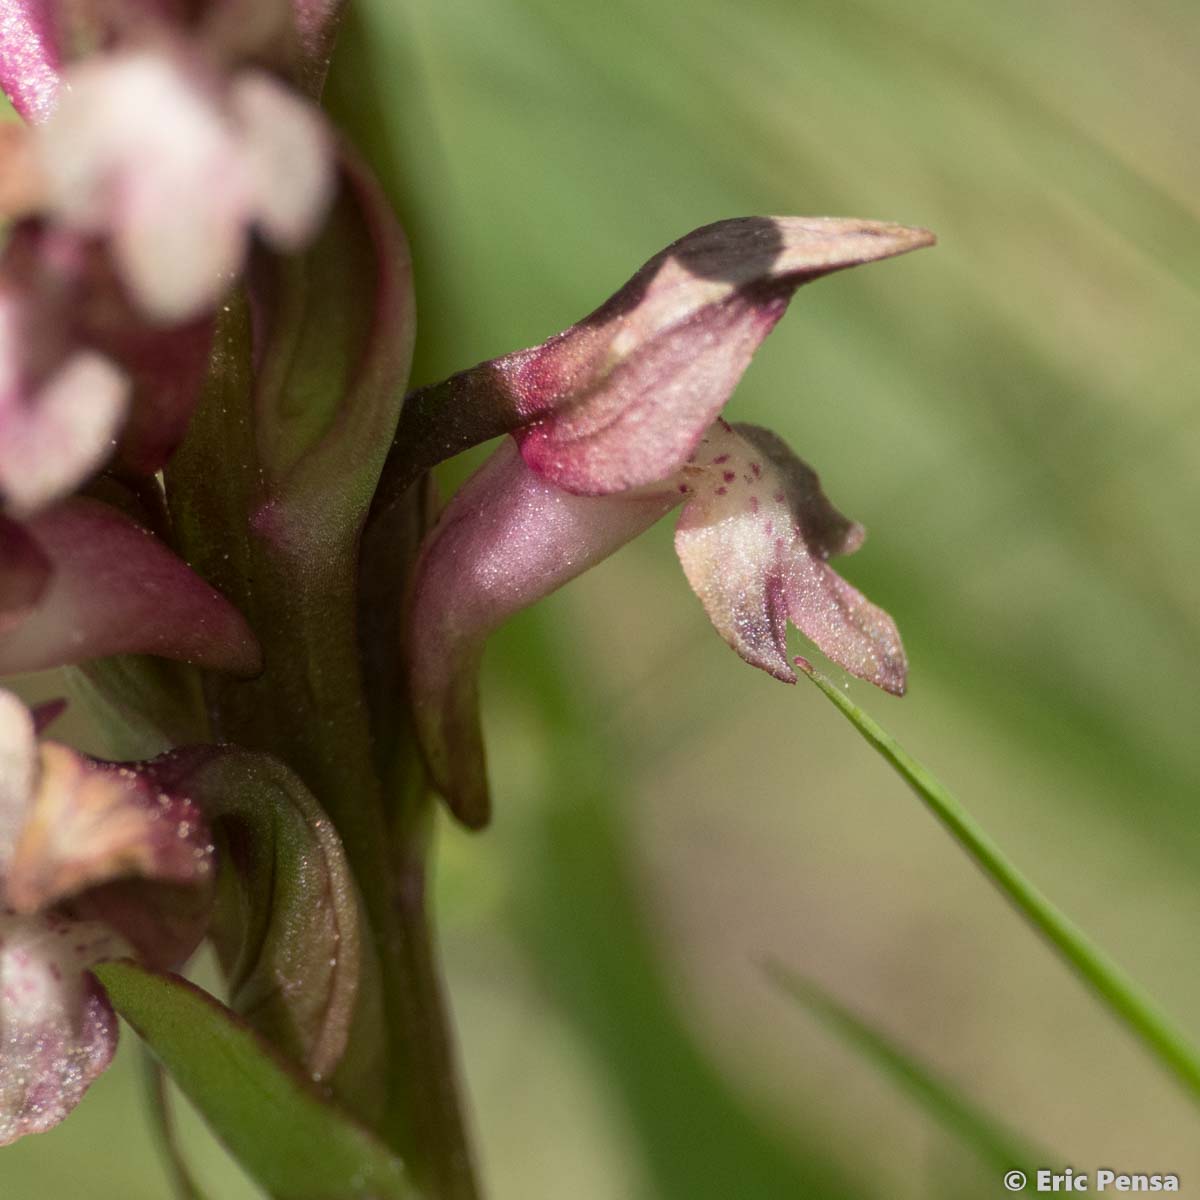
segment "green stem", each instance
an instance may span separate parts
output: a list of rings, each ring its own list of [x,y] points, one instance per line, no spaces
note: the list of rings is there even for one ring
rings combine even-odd
[[[1196,1099],[1200,1101],[1200,1055],[1159,1006],[1007,859],[999,847],[934,776],[914,759],[872,719],[831,682],[807,666],[806,673],[862,735],[907,781],[919,798],[990,879],[1091,988],[1104,1004],[1124,1023]]]
[[[388,1028],[392,1098],[385,1133],[429,1200],[474,1200],[475,1192],[454,1080],[450,1035],[430,937],[424,897],[426,837],[406,839],[398,862],[389,857],[389,803],[410,803],[410,781],[391,797],[377,766],[376,744],[408,747],[394,722],[372,735],[369,706],[360,667],[356,528],[315,528],[312,544],[262,534],[251,518],[268,504],[258,463],[249,310],[232,300],[218,332],[216,363],[206,395],[165,475],[177,542],[185,557],[244,612],[262,643],[265,667],[256,679],[207,678],[207,695],[217,737],[280,756],[306,782],[335,826],[361,893],[379,958]],[[395,771],[406,779],[419,779],[419,771]]]
[[[179,1144],[171,1111],[165,1069],[146,1046],[141,1048],[141,1065],[149,1104],[150,1118],[163,1159],[168,1171],[175,1200],[206,1200],[204,1195],[193,1178],[186,1162]]]
[[[437,958],[427,899],[429,832],[433,816],[432,798],[424,796],[406,831],[399,839],[393,865],[394,909],[398,927],[397,970],[405,985],[398,995],[399,1019],[394,1025],[391,1052],[393,1077],[392,1102],[385,1121],[385,1133],[411,1162],[421,1162],[426,1177],[417,1179],[439,1200],[477,1200],[479,1195],[459,1084],[454,1038]]]

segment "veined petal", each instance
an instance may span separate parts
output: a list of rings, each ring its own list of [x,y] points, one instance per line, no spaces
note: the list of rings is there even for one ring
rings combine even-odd
[[[409,678],[417,730],[435,783],[458,818],[472,828],[486,824],[489,809],[483,745],[478,712],[478,672],[487,635],[512,615],[545,596],[625,544],[678,503],[680,495],[668,487],[646,495],[595,498],[574,496],[548,483],[526,467],[515,445],[508,440],[455,495],[427,542],[415,572],[409,627]]]
[[[501,432],[515,432],[528,465],[547,479],[578,494],[608,494],[659,482],[680,468],[728,399],[758,346],[780,319],[797,287],[831,272],[907,252],[934,242],[929,232],[887,223],[838,218],[755,217],[723,221],[692,232],[650,260],[625,286],[590,316],[539,346],[495,359],[409,396],[398,432],[390,472],[409,482],[416,471]]]
[[[0,0],[0,86],[21,116],[32,122],[43,121],[54,108],[59,88],[60,49],[55,17],[60,0]]]
[[[161,756],[147,770],[167,792],[186,794],[203,810],[218,844],[223,875],[209,933],[227,977],[230,1005],[260,1032],[360,1113],[375,1112],[386,1091],[378,1048],[385,1039],[377,960],[366,930],[357,889],[335,829],[305,785],[277,759],[230,746],[198,746]]]
[[[708,431],[682,476],[690,491],[676,530],[676,549],[688,579],[717,630],[746,661],[789,683],[796,678],[787,656],[786,631],[789,619],[832,660],[852,673],[898,695],[905,690],[906,662],[899,635],[891,618],[842,579],[826,562],[828,555],[852,552],[862,543],[862,527],[842,517],[821,492],[817,476],[774,435],[757,427],[718,422]]]
[[[40,746],[38,776],[3,878],[4,900],[21,914],[48,908],[90,888],[131,877],[163,883],[190,885],[206,884],[213,876],[213,847],[202,814],[189,799],[159,789],[145,773],[94,762],[60,744],[48,742]]]
[[[106,504],[77,496],[37,515],[24,526],[53,565],[54,573],[41,604],[13,630],[0,634],[0,674],[39,670],[114,654],[155,654],[218,670],[253,675],[262,666],[257,641],[240,613],[147,530]]]
[[[54,912],[20,916],[8,908],[0,908],[0,1145],[6,1145],[27,1134],[47,1131],[65,1118],[111,1061],[117,1042],[117,1022],[106,997],[87,968],[99,962],[128,956],[132,950],[121,938],[99,923],[72,921]]]

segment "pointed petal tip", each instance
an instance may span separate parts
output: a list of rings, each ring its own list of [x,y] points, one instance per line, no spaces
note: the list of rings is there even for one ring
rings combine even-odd
[[[478,698],[471,701],[473,722],[469,727],[457,726],[435,728],[427,721],[417,720],[425,739],[421,749],[433,788],[443,800],[449,812],[460,825],[471,832],[481,831],[491,823],[492,807],[481,729],[478,724]]]
[[[16,628],[5,631],[0,620],[0,671],[7,674],[46,669],[119,653],[153,654],[240,676],[254,676],[262,670],[262,652],[252,628],[234,605],[189,568],[175,553],[138,523],[106,503],[86,497],[73,497],[39,514],[25,527],[55,569],[41,602]]]
[[[773,269],[774,274],[817,272],[822,273],[893,257],[935,244],[937,238],[930,230],[888,222],[854,218],[828,217],[782,217],[769,218],[775,223],[780,241],[779,257]]]
[[[485,792],[481,794],[462,793],[445,795],[447,806],[454,817],[462,826],[471,832],[480,832],[491,823],[491,803],[489,795]]]

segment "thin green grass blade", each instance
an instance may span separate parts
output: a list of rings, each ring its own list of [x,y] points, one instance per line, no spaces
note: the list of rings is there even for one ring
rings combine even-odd
[[[414,1200],[415,1194],[403,1166],[375,1137],[327,1101],[314,1085],[289,1067],[273,1049],[230,1010],[187,981],[124,962],[109,962],[94,968],[117,1011],[142,1038],[241,1165],[274,1200]]]
[[[931,812],[991,880],[1091,988],[1110,1011],[1138,1037],[1147,1049],[1180,1081],[1196,1101],[1200,1103],[1200,1057],[1187,1038],[1160,1009],[1156,1003],[1010,862],[1001,850],[938,780],[909,754],[839,688],[800,659],[797,664],[861,734],[906,781]]]
[[[208,1200],[193,1177],[179,1142],[167,1091],[166,1071],[161,1064],[144,1045],[142,1051],[142,1069],[150,1123],[158,1143],[160,1152],[170,1177],[174,1200]]]
[[[797,974],[775,961],[767,961],[763,967],[770,981],[880,1069],[952,1135],[974,1152],[983,1162],[1003,1173],[1016,1167],[1031,1176],[1039,1163],[1045,1166],[1052,1158],[1036,1151],[959,1093],[954,1087],[923,1066],[885,1034],[867,1023],[814,981]]]

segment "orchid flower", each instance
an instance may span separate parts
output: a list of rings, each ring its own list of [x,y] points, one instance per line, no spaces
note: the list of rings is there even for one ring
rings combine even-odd
[[[152,652],[250,673],[260,665],[256,643],[239,614],[151,535],[144,520],[68,498],[108,466],[156,491],[154,479],[180,443],[200,394],[212,345],[216,305],[242,268],[253,231],[278,250],[296,252],[314,235],[331,203],[334,177],[333,141],[318,110],[269,72],[234,60],[214,14],[235,15],[224,2],[209,12],[210,33],[195,32],[169,2],[9,3],[0,8],[0,80],[35,127],[0,144],[6,166],[22,172],[17,219],[0,256],[0,660],[6,670],[38,669],[112,654]],[[334,13],[305,10],[307,37],[320,40]],[[76,45],[105,47],[78,58]]]
[[[770,432],[748,425],[733,426],[717,417],[756,349],[781,317],[796,287],[831,271],[918,248],[933,240],[924,230],[841,219],[758,218],[724,222],[695,231],[655,257],[595,313],[540,346],[493,360],[408,397],[394,456],[409,469],[497,432],[511,431],[516,445],[503,447],[454,497],[424,549],[416,571],[407,637],[410,692],[419,735],[435,783],[459,817],[472,827],[486,822],[489,807],[476,690],[484,641],[504,620],[602,559],[682,502],[675,546],[685,573],[718,633],[748,662],[789,683],[796,680],[787,656],[786,631],[789,620],[843,668],[897,695],[905,690],[906,662],[895,623],[828,567],[826,559],[858,549],[864,529],[841,516],[822,494],[816,474]]]
[[[89,969],[101,962],[130,957],[165,968],[177,967],[189,957],[206,931],[214,872],[213,849],[202,817],[189,800],[161,792],[137,773],[100,764],[54,742],[38,742],[34,716],[9,693],[0,691],[0,1146],[60,1123],[113,1058],[118,1030],[110,1003]]]
[[[203,71],[203,64],[165,50],[139,49],[90,58],[63,72],[64,86],[56,109],[38,130],[41,166],[47,182],[47,213],[66,229],[107,238],[120,276],[147,317],[164,325],[188,320],[211,308],[229,287],[244,260],[251,230],[257,230],[280,251],[297,250],[311,237],[327,207],[333,184],[332,144],[317,111],[263,71],[242,70],[223,80]]]
[[[899,225],[834,218],[745,218],[708,225],[665,248],[597,310],[556,336],[405,395],[416,324],[409,244],[380,184],[336,134],[317,105],[342,0],[0,0],[0,84],[29,124],[0,138],[0,211],[11,225],[0,255],[0,675],[64,668],[104,738],[108,763],[38,737],[47,718],[0,691],[0,1144],[57,1124],[111,1059],[120,1010],[242,1159],[263,1160],[271,1195],[475,1196],[426,913],[425,880],[432,783],[467,826],[484,825],[490,805],[476,691],[488,633],[677,509],[676,554],[712,625],[742,658],[786,683],[796,680],[786,640],[790,623],[846,670],[900,695],[908,670],[896,625],[828,565],[861,545],[864,530],[832,507],[813,472],[772,433],[722,416],[738,380],[803,283],[931,243],[931,234]],[[308,1185],[244,1119],[263,1094],[279,1131],[326,1129],[349,1170]],[[436,517],[429,467],[500,434],[511,435]],[[207,935],[228,984],[226,1004],[169,975]],[[120,991],[130,961],[146,965],[133,993]]]
[[[16,104],[38,123],[24,136],[4,140],[5,174],[20,173],[15,227],[0,263],[0,496],[11,513],[32,512],[79,486],[117,452],[122,466],[145,476],[159,470],[180,441],[198,395],[211,345],[213,309],[240,272],[254,233],[285,253],[298,250],[314,236],[331,201],[335,175],[332,137],[317,109],[265,70],[218,63],[217,47],[187,39],[163,11],[136,4],[116,26],[117,48],[64,63],[64,26],[80,21],[104,27],[124,5],[47,4],[6,4],[9,38],[0,40],[0,74]],[[308,13],[312,37],[324,28]],[[151,18],[152,35],[146,35],[141,17]]]

